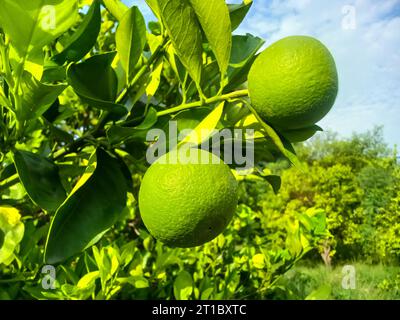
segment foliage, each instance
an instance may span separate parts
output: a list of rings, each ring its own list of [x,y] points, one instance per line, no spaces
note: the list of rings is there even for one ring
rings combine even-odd
[[[225,232],[212,241],[203,246],[192,249],[171,249],[154,240],[142,226],[120,222],[95,246],[81,255],[58,266],[56,270],[55,290],[46,290],[42,288],[42,282],[45,276],[39,267],[47,227],[45,223],[36,219],[25,220],[26,230],[19,254],[21,265],[14,264],[2,269],[3,275],[0,281],[0,297],[11,299],[29,298],[46,299],[133,299],[186,299],[191,298],[202,299],[263,298],[273,291],[278,280],[288,270],[313,247],[312,242],[324,237],[326,232],[323,227],[325,220],[323,212],[311,210],[299,216],[299,221],[287,226],[286,234],[290,240],[282,247],[274,246],[274,234],[266,234],[261,221],[265,218],[263,213],[254,211],[244,205],[238,207],[233,221]],[[136,214],[127,211],[127,215]]]
[[[181,143],[206,144],[212,135],[198,139],[195,134],[204,129],[213,132],[224,129],[249,128],[256,130],[258,142],[256,158],[271,154],[271,163],[285,157],[295,164],[299,164],[292,145],[273,127],[263,121],[250,105],[246,84],[248,71],[264,41],[249,34],[232,36],[232,31],[240,25],[252,3],[246,0],[243,4],[227,5],[224,0],[203,1],[163,0],[146,0],[158,20],[146,25],[141,12],[136,6],[129,8],[120,1],[36,0],[29,3],[5,0],[0,3],[0,203],[2,210],[0,241],[0,298],[74,299],[149,298],[203,299],[264,297],[274,286],[275,282],[301,258],[329,235],[323,211],[303,208],[284,225],[287,241],[277,243],[275,235],[264,232],[264,212],[243,205],[238,208],[236,218],[227,230],[213,242],[191,250],[169,249],[149,236],[144,228],[137,207],[137,196],[141,180],[149,165],[145,158],[148,150],[160,137],[148,140],[146,136],[151,129],[167,129],[171,119],[177,121]],[[237,179],[254,179],[269,182],[277,193],[280,186],[280,178],[256,167],[243,177],[232,167]],[[51,266],[43,264],[54,264],[56,273],[55,289],[47,289],[46,282],[51,287]],[[245,135],[233,139],[243,143],[250,137]],[[191,129],[193,134],[183,135],[182,129]]]
[[[278,280],[302,258],[315,259],[312,249],[317,248],[328,264],[331,258],[352,259],[359,254],[376,261],[398,261],[400,254],[399,198],[400,172],[389,150],[382,142],[380,129],[348,140],[340,140],[333,134],[321,135],[311,142],[297,147],[297,156],[287,132],[281,132],[263,120],[250,105],[246,85],[248,72],[264,41],[251,35],[231,35],[245,17],[252,1],[227,6],[223,0],[211,1],[216,13],[209,21],[203,14],[210,2],[174,0],[146,0],[158,20],[146,26],[138,7],[128,8],[118,0],[70,1],[32,0],[27,11],[25,1],[0,1],[0,299],[114,299],[119,298],[192,299],[271,298],[283,287]],[[241,188],[241,203],[230,226],[214,241],[193,249],[171,249],[155,241],[144,228],[138,210],[137,196],[142,177],[147,168],[146,151],[159,140],[146,141],[146,135],[152,128],[166,129],[170,120],[178,121],[178,134],[184,129],[202,130],[254,129],[256,167],[241,175],[232,167]],[[43,265],[54,263],[56,274],[55,289],[46,289],[52,278]],[[200,139],[190,134],[181,138],[198,146],[210,140],[210,136]],[[326,295],[327,288],[315,286],[309,299]],[[381,288],[398,288],[397,281],[382,280]],[[307,134],[307,138],[321,128],[314,125]],[[174,11],[183,9],[182,15],[175,15]],[[242,136],[239,142],[244,143],[248,136]],[[289,169],[289,162],[297,167]]]
[[[328,264],[332,258],[337,262],[361,259],[371,262],[391,263],[399,260],[399,210],[398,201],[399,179],[399,167],[396,163],[396,154],[392,157],[389,149],[383,141],[382,128],[375,128],[373,131],[354,136],[349,139],[340,139],[332,133],[321,134],[311,141],[297,147],[300,158],[307,160],[301,168],[289,168],[285,162],[269,165],[271,172],[281,174],[282,188],[277,195],[263,182],[242,185],[242,201],[262,210],[268,217],[265,228],[284,241],[284,235],[280,234],[281,224],[307,208],[313,207],[322,209],[326,212],[328,228],[334,236],[320,247],[321,256]]]
[[[388,266],[379,264],[375,265],[368,265],[361,263],[350,263],[355,271],[355,288],[343,288],[342,286],[344,265],[338,265],[331,269],[327,268],[323,265],[319,264],[315,265],[303,264],[297,266],[286,274],[279,282],[279,287],[285,290],[277,290],[271,298],[276,299],[304,299],[314,291],[322,286],[329,286],[329,294],[323,299],[342,300],[398,300],[400,297],[400,268],[397,266]]]

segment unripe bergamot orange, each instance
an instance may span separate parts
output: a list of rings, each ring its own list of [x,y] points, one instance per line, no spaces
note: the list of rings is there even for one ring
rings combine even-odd
[[[263,119],[281,129],[299,129],[311,126],[320,120],[329,112],[335,101],[338,91],[338,76],[334,59],[328,49],[319,40],[306,36],[290,36],[276,42],[262,52],[256,59],[251,68],[248,78],[249,93],[252,105]]]
[[[168,246],[177,247],[194,247],[210,241],[220,234],[227,226],[231,220],[236,209],[238,197],[237,192],[237,182],[230,169],[220,158],[205,150],[192,149],[189,156],[187,151],[173,151],[161,157],[150,166],[143,178],[139,193],[139,206],[142,219],[150,234]]]

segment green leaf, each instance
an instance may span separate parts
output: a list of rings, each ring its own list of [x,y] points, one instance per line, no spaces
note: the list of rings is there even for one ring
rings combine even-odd
[[[150,8],[153,11],[154,15],[159,19],[157,20],[161,20],[161,15],[159,6],[158,1],[159,0],[145,0],[145,1]]]
[[[171,120],[177,122],[178,135],[182,130],[194,130],[200,123],[203,120],[210,114],[210,108],[208,107],[201,107],[197,108],[184,110],[180,112],[173,116]],[[167,125],[168,127],[168,122]]]
[[[176,53],[192,78],[198,86],[200,85],[202,64],[202,35],[200,26],[195,12],[188,0],[158,0],[158,4],[162,21],[167,31],[175,49]]]
[[[259,269],[263,269],[264,268],[266,264],[265,255],[263,254],[257,254],[252,257],[252,262],[255,268]]]
[[[21,81],[22,98],[21,119],[27,120],[39,118],[42,114],[46,112],[57,99],[60,94],[67,88],[67,85],[60,84],[54,85],[45,84],[39,81],[29,73],[25,70]]]
[[[145,21],[138,7],[134,6],[125,13],[125,14],[121,20],[116,33],[116,44],[122,66],[126,74],[128,83],[132,78],[134,69],[143,51],[146,44],[146,26]]]
[[[313,126],[306,128],[294,130],[280,131],[281,135],[283,136],[289,141],[293,143],[298,142],[302,142],[307,140],[314,136],[318,131],[323,131],[323,129],[317,125],[313,125]]]
[[[13,109],[11,104],[7,97],[6,96],[2,87],[1,85],[0,87],[0,105],[4,106],[11,110]]]
[[[21,220],[21,216],[18,210],[12,207],[4,206],[0,206],[0,265],[2,264],[9,265],[15,258],[14,252],[18,247],[23,238],[25,227]]]
[[[5,180],[9,178],[15,174],[16,174],[16,169],[14,163],[10,163],[10,164],[6,166],[4,164],[4,169],[1,171],[0,176],[0,181],[1,181]]]
[[[253,107],[249,105],[247,105],[249,109],[253,114],[263,129],[267,137],[271,139],[271,141],[286,158],[294,165],[299,167],[302,165],[296,155],[292,145],[285,139],[280,137],[273,128],[263,121],[256,111],[255,111]]]
[[[195,12],[199,22],[205,34],[209,44],[215,56],[219,66],[222,76],[225,76],[228,67],[231,51],[232,42],[231,31],[231,24],[228,7],[225,2],[225,0],[210,0],[206,1],[202,0],[189,0]]]
[[[89,243],[93,244],[92,240],[112,226],[120,216],[126,204],[127,196],[127,188],[124,175],[118,161],[103,150],[99,148],[92,156],[84,175],[83,175],[67,198],[57,211],[55,216],[51,224],[47,240],[45,252],[45,261],[50,264],[60,262],[74,255],[87,247]]]
[[[103,0],[103,2],[108,11],[119,21],[121,21],[122,18],[128,9],[128,8],[122,1],[118,0]]]
[[[163,68],[163,61],[161,58],[154,66],[154,68],[151,74],[149,82],[146,88],[146,93],[148,97],[150,97],[154,96],[158,89],[160,85],[161,80],[161,76]]]
[[[66,198],[66,193],[61,183],[58,168],[53,162],[39,155],[24,151],[16,151],[14,154],[14,162],[21,182],[32,201],[40,207],[48,211],[55,211]]]
[[[265,43],[263,39],[248,34],[244,36],[233,36],[232,45],[232,51],[230,63],[230,66],[228,70],[228,84],[225,88],[224,92],[229,92],[234,90],[241,85],[247,81],[247,76],[250,69],[256,57],[256,54],[263,45]]]
[[[245,35],[234,35],[232,38],[232,50],[229,64],[232,68],[230,69],[240,68],[245,66],[251,59],[251,58],[255,56],[258,51],[263,45],[266,42],[262,39],[249,34]]]
[[[222,102],[203,120],[196,126],[197,127],[181,141],[178,146],[183,146],[181,145],[187,144],[200,145],[210,137],[214,132],[222,116],[225,104],[225,102]]]
[[[252,0],[243,0],[245,1],[241,4],[228,4],[230,16],[232,28],[232,31],[236,30],[240,25],[244,19],[250,9],[252,5]]]
[[[46,60],[44,61],[43,72],[40,79],[42,83],[66,82],[66,66],[61,66],[59,65],[55,62],[51,60]]]
[[[9,35],[12,45],[18,53],[21,62],[25,62],[29,57],[34,56],[41,52],[43,47],[52,42],[74,25],[78,17],[78,9],[76,0],[67,1],[53,0],[32,0],[26,1],[2,0],[0,3],[0,24],[5,33]]]
[[[265,181],[266,179],[272,187],[275,194],[279,194],[278,193],[281,187],[281,177],[276,175],[268,175],[264,177]]]
[[[117,95],[118,85],[117,75],[111,65],[116,53],[116,52],[107,53],[96,55],[80,63],[71,65],[67,71],[67,78],[68,82],[81,99],[93,107],[101,109],[120,116],[127,114],[127,109],[122,105],[114,103]]]
[[[100,276],[99,271],[94,271],[86,274],[79,280],[77,284],[77,288],[81,290],[87,289],[93,287],[95,284],[95,282],[99,277]]]
[[[52,57],[52,60],[56,62],[57,64],[62,65],[66,62],[73,62],[81,60],[92,48],[96,43],[98,35],[100,31],[101,24],[100,1],[98,0],[94,0],[88,12],[85,16],[82,23],[68,41],[64,48],[62,52]]]
[[[107,138],[111,144],[116,144],[122,141],[134,140],[136,139],[145,140],[147,132],[156,123],[158,119],[157,112],[154,108],[150,108],[145,118],[142,123],[135,127],[126,127],[115,125],[110,127],[107,133]]]
[[[202,291],[201,295],[200,300],[209,300],[214,290],[214,288],[212,287],[208,287],[208,288],[203,291]]]
[[[331,294],[332,288],[330,284],[323,284],[317,289],[311,292],[305,299],[306,300],[327,300],[329,299]]]
[[[185,300],[189,299],[193,291],[193,281],[191,275],[186,271],[182,270],[178,275],[174,282],[174,286],[173,287],[174,291],[174,295],[177,300]]]

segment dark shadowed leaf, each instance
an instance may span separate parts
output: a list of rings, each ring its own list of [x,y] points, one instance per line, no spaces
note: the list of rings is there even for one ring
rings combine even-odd
[[[157,111],[151,107],[142,123],[135,127],[126,127],[115,125],[110,127],[110,128],[107,132],[108,141],[112,144],[117,144],[125,140],[129,141],[130,140],[145,140],[147,131],[156,123],[158,118],[157,115]]]
[[[92,48],[95,44],[99,33],[101,24],[100,1],[98,0],[94,0],[88,12],[85,16],[82,23],[68,41],[63,51],[51,58],[54,61],[60,65],[64,64],[66,62],[78,61],[85,57],[85,56]]]
[[[233,36],[232,45],[232,52],[230,61],[230,65],[228,71],[228,84],[223,92],[228,92],[234,90],[241,85],[247,81],[247,76],[250,69],[256,57],[258,50],[263,46],[264,42],[261,38],[255,37],[249,34],[243,36],[241,35],[237,35]]]
[[[9,178],[15,174],[16,174],[16,169],[14,163],[11,163],[4,167],[0,174],[0,179],[1,181]]]
[[[285,157],[294,165],[300,167],[300,162],[294,150],[292,145],[284,138],[279,136],[277,132],[269,125],[261,119],[261,118],[252,106],[248,105],[248,107],[262,127],[265,133],[267,138],[271,139],[272,142]]]
[[[263,45],[265,42],[264,40],[258,37],[253,36],[249,34],[244,35],[234,35],[232,38],[232,51],[229,63],[232,68],[238,68],[242,67],[248,63],[252,57],[254,57],[258,51]]]
[[[57,166],[48,159],[36,154],[25,151],[16,151],[14,154],[14,162],[21,182],[32,201],[40,207],[48,211],[55,211],[66,198],[66,193],[61,183]]]
[[[97,55],[96,55],[80,63],[71,65],[67,71],[67,78],[68,82],[83,101],[95,108],[101,109],[120,116],[124,116],[127,112],[126,108],[122,105],[115,103],[118,87],[117,75],[111,65],[116,53],[113,52]]]
[[[313,125],[313,126],[306,128],[293,130],[281,131],[280,132],[287,140],[293,143],[298,142],[302,142],[307,140],[314,136],[318,131],[323,131],[323,129],[317,125]]]
[[[279,191],[281,187],[281,180],[280,176],[274,175],[268,175],[264,177],[265,181],[266,179],[272,187],[275,194],[277,194]]]
[[[240,25],[244,19],[250,9],[252,5],[252,0],[246,0],[241,4],[228,4],[230,16],[232,28],[232,31],[236,30]]]
[[[21,117],[26,120],[35,119],[39,117],[50,108],[50,107],[57,99],[60,94],[66,89],[67,85],[60,84],[54,85],[45,84],[35,79],[29,72],[25,71],[22,78],[21,85],[21,89],[23,93],[22,102],[22,111]]]
[[[99,148],[91,158],[88,166],[84,174],[67,198],[57,211],[55,216],[51,224],[47,240],[45,254],[45,261],[48,263],[58,263],[85,249],[99,240],[101,235],[105,233],[118,219],[126,204],[127,191],[127,187],[125,178],[118,160],[112,157],[106,152]]]

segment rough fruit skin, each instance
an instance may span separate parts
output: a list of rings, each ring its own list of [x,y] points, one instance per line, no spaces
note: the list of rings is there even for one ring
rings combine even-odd
[[[212,240],[224,230],[231,220],[236,209],[238,197],[237,192],[237,182],[227,165],[220,159],[207,151],[200,150],[198,155],[191,156],[187,165],[181,162],[173,163],[168,156],[177,155],[175,150],[163,156],[150,166],[143,178],[139,193],[139,206],[142,219],[146,227],[153,236],[165,244],[172,247],[192,247],[200,245]],[[216,164],[211,164],[198,163],[199,156],[214,160]],[[162,160],[167,162],[162,164]]]
[[[278,41],[263,51],[254,62],[248,76],[249,93],[252,105],[259,114],[265,121],[283,129],[298,129],[308,127],[319,121],[329,112],[335,101],[338,91],[338,76],[334,60],[328,49],[319,41],[311,37],[305,36],[291,36]]]

